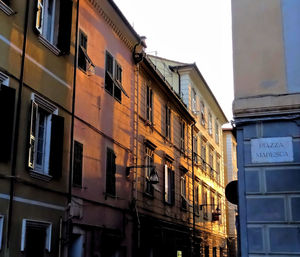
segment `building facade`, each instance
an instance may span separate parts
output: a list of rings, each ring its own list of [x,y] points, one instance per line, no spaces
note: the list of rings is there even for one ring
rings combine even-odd
[[[76,87],[74,127],[74,152],[72,182],[72,198],[69,216],[71,227],[71,241],[69,247],[69,256],[75,257],[79,256],[116,256],[120,257],[133,256],[132,242],[133,224],[130,206],[132,199],[132,182],[126,175],[126,167],[134,164],[134,112],[136,67],[132,55],[134,46],[139,44],[141,39],[131,27],[113,1],[92,1],[82,0],[79,6],[78,47],[78,54],[76,80]]]
[[[193,205],[193,226],[195,231],[194,238],[201,242],[195,252],[204,256],[225,256],[227,235],[226,228],[226,222],[224,182],[224,171],[223,140],[221,127],[227,120],[219,105],[200,72],[195,64],[187,64],[169,60],[154,56],[149,57],[164,77],[170,84],[175,93],[181,98],[195,120],[191,135],[192,145],[190,151],[192,158],[192,162],[191,169],[193,174],[192,187],[194,192],[192,193]]]
[[[238,177],[237,160],[237,154],[236,150],[237,146],[236,139],[232,128],[223,128],[223,136],[224,158],[224,163],[225,185],[226,185],[233,181],[236,181]],[[228,247],[228,256],[234,257],[237,256],[237,232],[236,225],[237,205],[231,203],[227,201],[226,204],[226,215],[227,233],[228,239],[227,243]]]
[[[0,1],[0,50],[1,54],[0,63],[0,111],[2,120],[0,146],[1,150],[0,175],[0,256],[59,256],[63,247],[63,226],[68,195],[69,159],[72,99],[76,9],[76,3],[71,1],[13,1]]]
[[[241,256],[299,256],[300,252],[299,229],[299,195],[300,191],[299,182],[299,138],[300,134],[299,123],[300,90],[299,81],[300,60],[299,33],[296,32],[300,24],[299,16],[300,2],[287,0],[277,1],[238,1],[232,0],[233,38],[234,76],[235,99],[233,105],[233,110],[237,133],[239,181],[238,179],[241,250]]]

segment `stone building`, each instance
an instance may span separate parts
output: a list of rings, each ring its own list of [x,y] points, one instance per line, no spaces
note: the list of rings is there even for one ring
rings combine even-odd
[[[235,94],[233,106],[234,119],[237,132],[239,177],[238,181],[239,201],[239,219],[241,246],[241,256],[300,256],[299,226],[300,222],[299,210],[300,202],[299,164],[300,158],[300,145],[299,141],[300,133],[300,49],[299,45],[300,37],[298,31],[300,23],[300,2],[291,0],[274,1],[232,0],[233,46],[234,74],[234,90]]]

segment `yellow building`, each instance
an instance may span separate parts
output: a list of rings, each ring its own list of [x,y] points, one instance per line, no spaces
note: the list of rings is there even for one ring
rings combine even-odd
[[[222,110],[196,65],[177,62],[154,56],[149,56],[153,63],[160,72],[166,81],[171,85],[174,92],[184,103],[196,121],[191,132],[191,147],[187,153],[193,162],[190,168],[192,173],[190,198],[194,206],[192,213],[193,218],[192,220],[195,231],[194,239],[201,241],[199,249],[195,249],[195,252],[207,256],[223,256],[226,251],[226,237],[227,239],[224,188],[223,144],[221,127],[227,120]]]
[[[29,1],[2,0],[0,4],[0,77],[1,133],[0,146],[1,150],[0,171],[0,256],[59,256],[62,248],[62,233],[61,229],[67,204],[68,192],[70,135],[72,106],[73,75],[76,15],[76,1]]]

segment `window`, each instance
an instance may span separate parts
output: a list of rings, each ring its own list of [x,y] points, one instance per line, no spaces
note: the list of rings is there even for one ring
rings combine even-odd
[[[219,125],[217,119],[215,122],[215,141],[218,145],[219,143]]]
[[[200,194],[199,189],[199,184],[197,183],[195,183],[195,189],[194,194],[195,200],[195,204],[194,208],[195,214],[199,215],[199,192]]]
[[[182,176],[181,177],[181,207],[184,211],[185,210],[187,209],[187,205],[188,201],[187,198],[186,183],[186,176],[184,175]]]
[[[82,170],[83,152],[83,145],[80,143],[76,141],[74,141],[74,156],[73,161],[74,159],[73,172],[73,185],[81,187],[82,185]]]
[[[208,204],[208,190],[204,185],[203,188],[203,194],[202,192],[203,198],[203,204],[202,202],[203,209],[202,207],[203,213],[203,218],[206,219],[208,218],[208,214],[207,210]]]
[[[152,125],[153,121],[153,94],[152,90],[148,85],[146,88],[147,92],[146,93],[146,117],[147,121],[151,123]]]
[[[216,209],[217,205],[216,207],[215,198],[215,194],[216,193],[212,192],[210,194],[210,199],[211,209],[211,213],[214,213]]]
[[[2,240],[3,234],[4,220],[4,216],[2,215],[0,215],[0,251],[2,248]]]
[[[223,212],[222,207],[223,209],[222,203],[222,199],[220,195],[218,195],[217,200],[217,209],[221,215],[219,217],[218,215],[219,224],[222,224],[222,216],[223,218],[222,214]]]
[[[25,256],[27,257],[38,256],[44,256],[45,251],[46,249],[49,253],[51,250],[51,240],[52,228],[52,224],[47,222],[34,221],[25,219],[23,219],[22,226],[21,250],[21,251],[25,251]]]
[[[224,255],[224,249],[220,247],[219,249],[220,251],[220,257],[223,257]]]
[[[87,35],[83,34],[85,33],[81,31],[79,31],[79,41],[78,58],[78,67],[84,71],[87,71],[87,57],[86,59],[87,53]]]
[[[213,151],[211,148],[209,151],[209,163],[210,169],[209,167],[210,171],[210,174],[211,178],[214,178],[214,171],[213,167],[214,159]]]
[[[220,157],[217,157],[216,162],[216,180],[219,184],[220,182]]]
[[[64,140],[64,118],[57,115],[58,109],[54,105],[35,94],[34,93],[31,105],[30,134],[28,157],[28,166],[31,171],[34,171],[30,174],[43,178],[51,176],[54,178],[60,178],[62,171],[63,142]]]
[[[145,192],[148,194],[153,196],[154,192],[154,189],[151,183],[150,182],[149,178],[150,178],[152,168],[150,167],[146,167],[145,170],[146,183]],[[145,164],[147,166],[153,166],[154,164],[154,149],[151,148],[146,146]]]
[[[166,104],[166,138],[171,139],[171,110]]]
[[[35,29],[41,36],[40,38],[42,43],[43,43],[57,54],[62,53],[68,53],[70,48],[71,25],[72,19],[72,9],[73,5],[72,1],[66,0],[36,0],[36,12]]]
[[[166,163],[164,167],[165,189],[165,199],[164,199],[166,203],[173,205],[175,200],[175,188],[174,171],[173,172],[172,167],[171,163],[167,162]]]
[[[193,141],[193,147],[194,157],[194,161],[197,165],[198,161],[198,137],[196,136],[194,136]]]
[[[197,107],[196,104],[197,106],[196,97],[196,92],[194,88],[192,88],[192,103],[191,104],[192,108],[192,112],[196,112],[197,111]]]
[[[217,257],[217,248],[215,247],[213,247],[213,257]]]
[[[106,91],[110,94],[117,100],[121,102],[122,98],[122,91],[128,98],[128,96],[124,89],[122,85],[122,69],[118,62],[117,62],[109,52],[106,52],[106,56],[105,79],[105,87]]]
[[[202,140],[201,149],[202,166],[202,168],[205,172],[206,170],[206,142],[205,144],[204,140]]]
[[[210,112],[208,115],[208,131],[209,135],[212,135],[212,116]]]
[[[115,183],[116,181],[115,177],[116,171],[116,161],[115,163],[116,156],[113,150],[109,148],[107,148],[106,170],[106,194],[108,194],[112,196],[115,196],[116,194],[116,187]]]
[[[11,155],[12,139],[13,131],[14,117],[15,99],[15,94],[16,90],[3,83],[9,82],[7,76],[4,77],[0,71],[0,119],[3,121],[0,127],[0,162],[9,162]],[[1,77],[3,79],[1,82]]]
[[[184,121],[181,120],[180,125],[180,147],[181,151],[183,151],[184,153],[185,149],[185,125]]]
[[[209,246],[205,246],[205,257],[209,257]]]
[[[206,122],[205,111],[205,105],[203,101],[201,101],[201,122],[202,126],[206,127],[205,126]]]

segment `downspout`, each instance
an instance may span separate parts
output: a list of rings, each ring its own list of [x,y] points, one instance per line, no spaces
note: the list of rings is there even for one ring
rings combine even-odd
[[[192,183],[193,193],[192,191],[193,199],[193,224],[192,241],[192,256],[194,256],[194,251],[195,233],[195,184],[194,167],[194,157],[195,159],[194,152],[194,130],[195,122],[194,122],[191,127],[192,143]]]
[[[179,81],[178,82],[179,90],[178,88],[179,94],[180,99],[181,97],[181,76],[179,72],[178,71],[178,67],[176,71],[177,72]]]
[[[71,121],[70,142],[70,155],[69,160],[70,158],[69,167],[69,176],[68,195],[68,202],[70,205],[72,198],[72,185],[73,165],[73,156],[74,126],[75,105],[76,95],[76,76],[77,72],[78,48],[78,37],[79,17],[79,0],[77,0],[76,21],[76,26],[75,31],[76,29],[75,40],[75,54],[74,60],[73,87],[72,104],[71,117]]]
[[[9,245],[11,230],[13,211],[14,186],[15,181],[16,167],[17,150],[18,146],[19,130],[20,117],[21,101],[23,84],[24,76],[25,54],[26,49],[27,37],[28,24],[29,10],[29,0],[27,0],[26,3],[25,17],[24,24],[24,36],[22,50],[21,66],[19,83],[18,94],[18,99],[16,108],[16,112],[15,125],[14,130],[13,145],[11,153],[12,158],[11,165],[10,193],[9,204],[8,215],[7,238],[7,248],[9,248]]]

